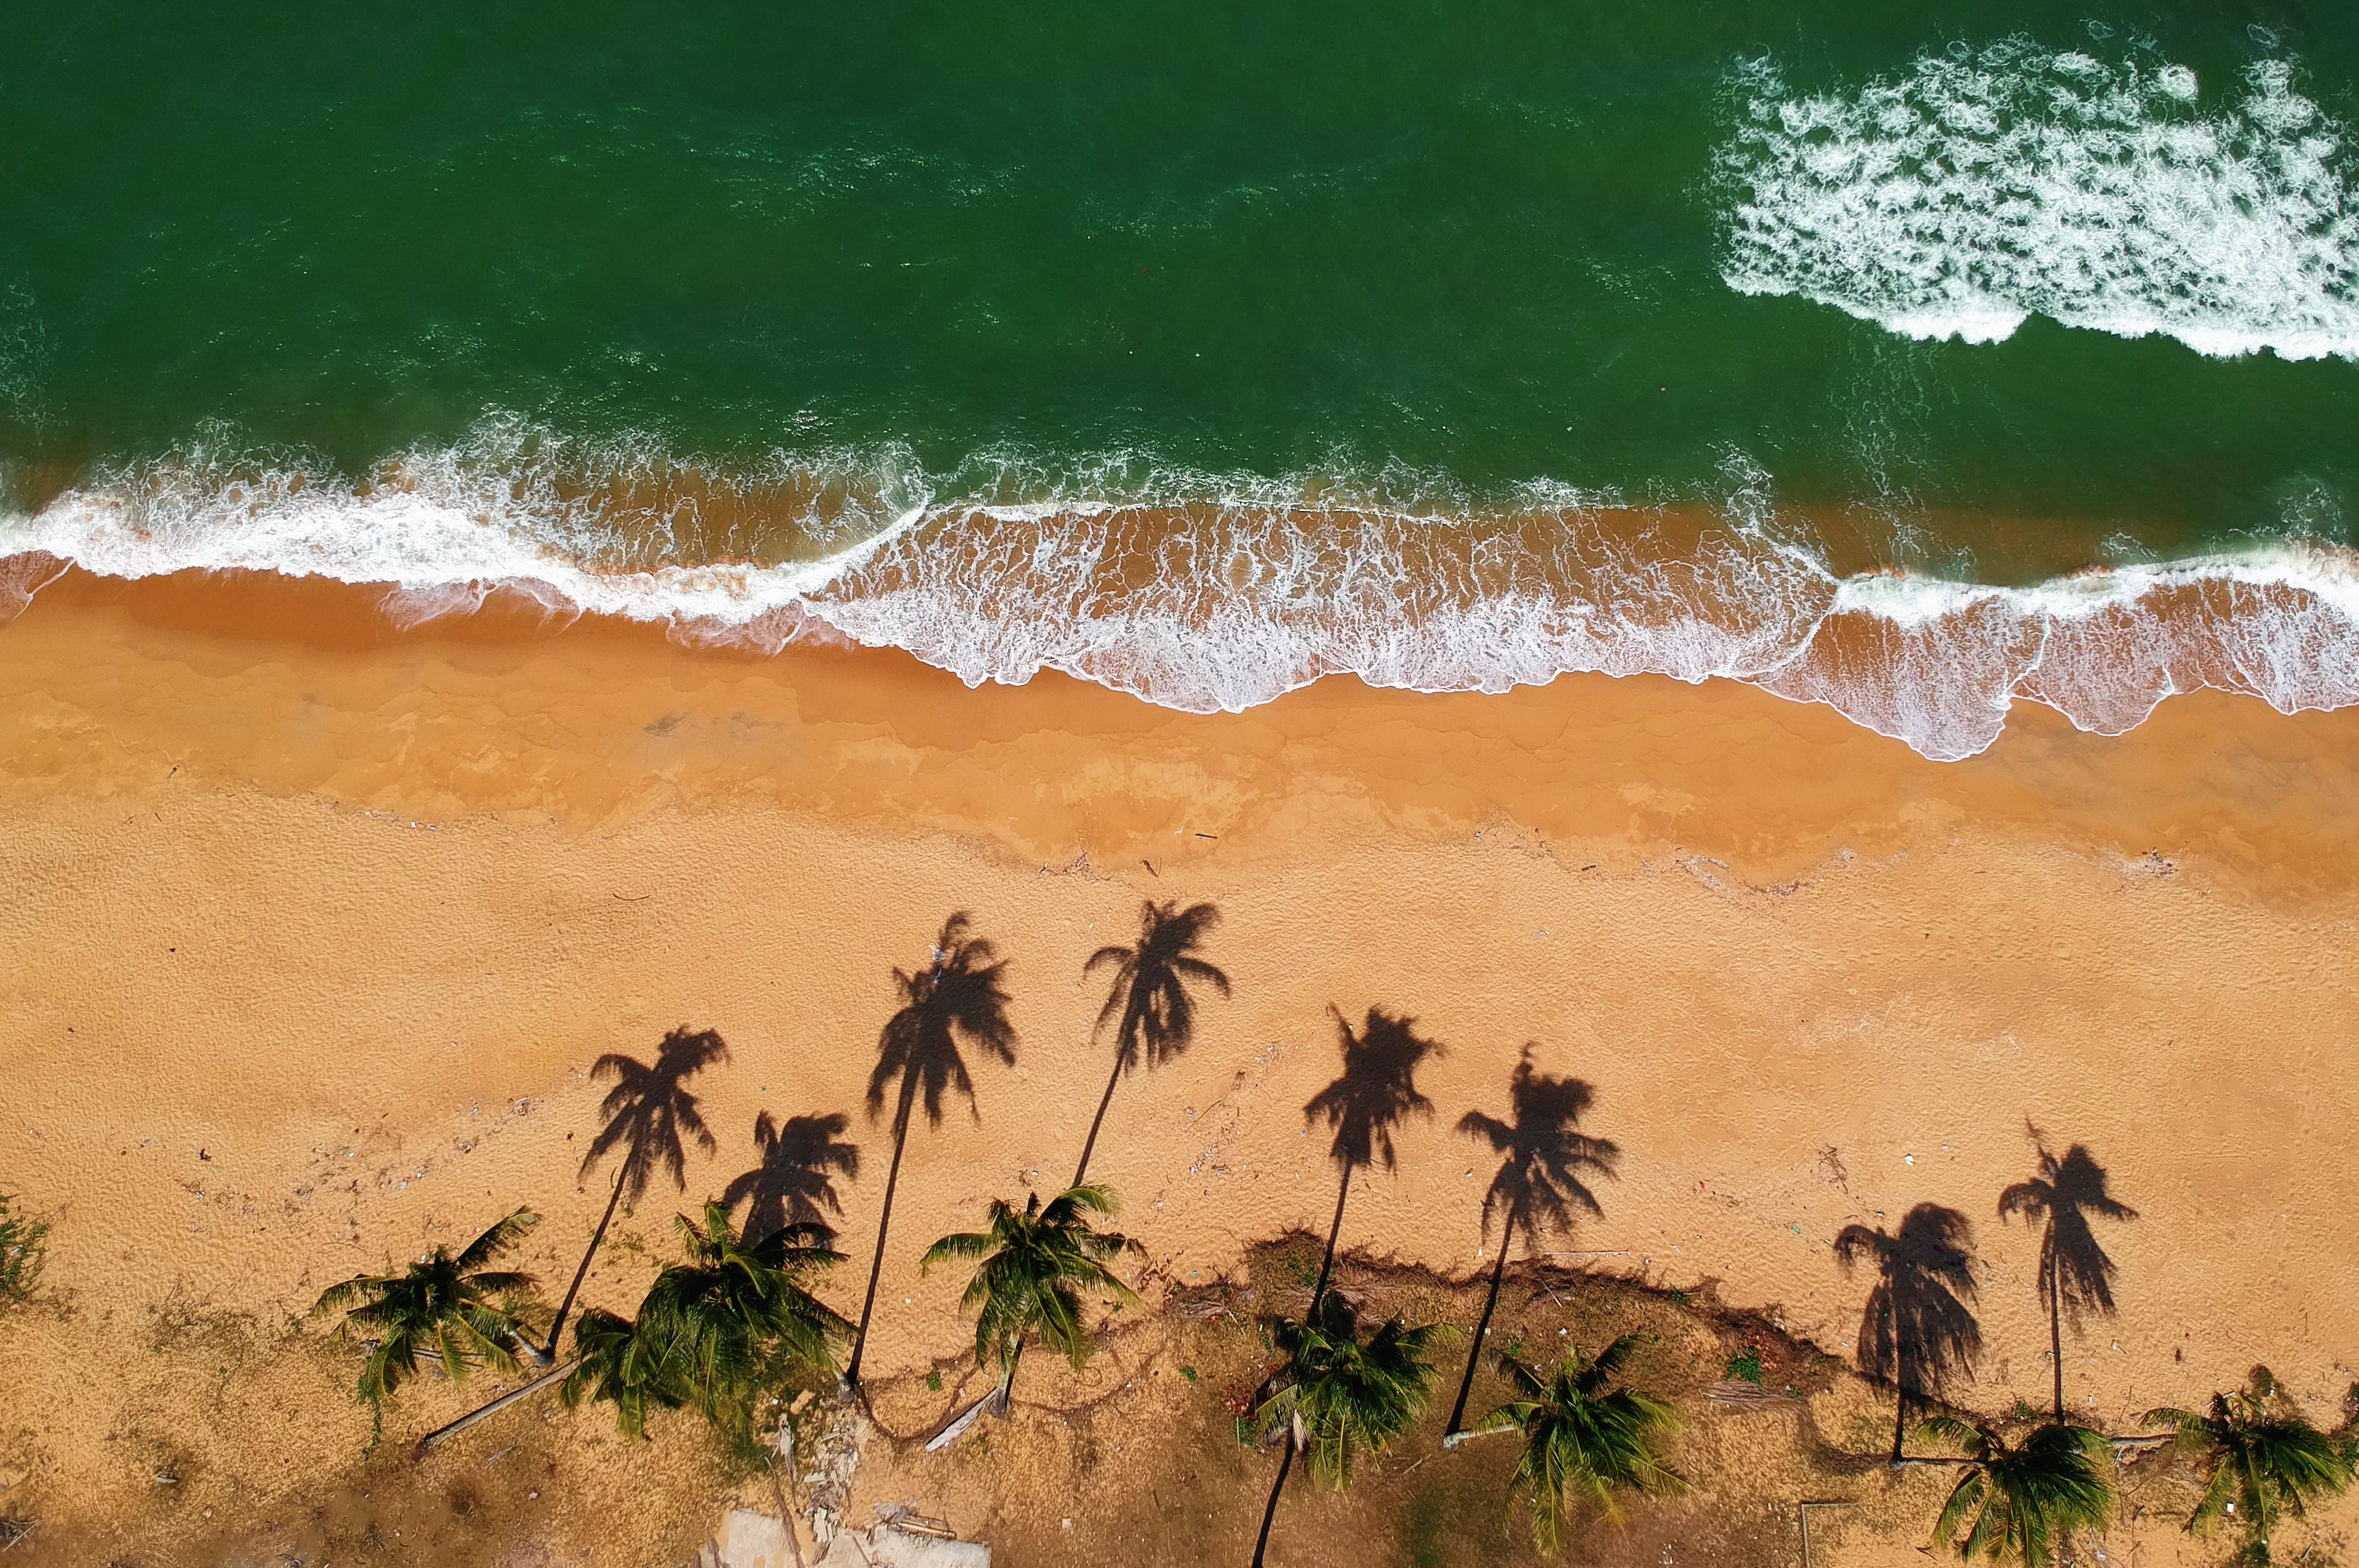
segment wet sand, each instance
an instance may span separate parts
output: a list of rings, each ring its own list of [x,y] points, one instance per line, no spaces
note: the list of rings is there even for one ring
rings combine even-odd
[[[1625,1151],[1601,1219],[1543,1244],[1600,1270],[1717,1297],[1847,1356],[1868,1283],[1836,1270],[1832,1234],[1936,1201],[1974,1218],[1986,1357],[1962,1402],[1995,1412],[2048,1390],[2047,1328],[2032,1290],[2037,1237],[1995,1216],[1997,1191],[2031,1173],[2027,1123],[2092,1150],[2143,1218],[2107,1229],[2122,1311],[2065,1337],[2070,1403],[2120,1432],[2150,1404],[2195,1402],[2264,1361],[2331,1426],[2359,1338],[2343,1232],[2359,1078],[2349,1047],[2359,815],[2359,712],[2285,718],[2245,697],[2184,697],[2125,738],[2093,738],[2032,709],[1983,758],[1936,765],[1832,714],[1736,685],[1574,677],[1503,697],[1417,697],[1333,679],[1243,716],[1178,716],[1060,676],[974,691],[897,654],[796,646],[775,657],[681,647],[645,626],[548,621],[523,600],[402,633],[374,613],[372,590],[267,579],[110,582],[69,574],[0,632],[0,972],[9,1106],[0,1184],[53,1220],[49,1303],[0,1323],[0,1426],[20,1448],[7,1492],[70,1523],[172,1506],[227,1513],[359,1450],[367,1418],[308,1372],[245,1394],[237,1434],[189,1433],[220,1495],[156,1487],[143,1454],[141,1346],[230,1325],[349,1370],[284,1326],[327,1282],[473,1232],[520,1203],[546,1213],[526,1262],[560,1291],[604,1195],[574,1167],[596,1120],[590,1063],[684,1023],[720,1031],[734,1057],[700,1085],[720,1151],[626,1221],[584,1299],[626,1310],[669,1247],[668,1218],[752,1163],[755,1116],[847,1111],[864,1166],[845,1193],[839,1304],[857,1306],[890,1141],[860,1110],[895,967],[919,964],[944,914],[965,908],[1010,960],[1019,1065],[976,1065],[976,1103],[915,1134],[896,1208],[872,1362],[887,1377],[961,1352],[956,1282],[918,1277],[916,1252],[995,1195],[1063,1182],[1103,1082],[1087,955],[1132,935],[1140,898],[1213,901],[1224,914],[1210,954],[1236,981],[1183,1060],[1118,1092],[1093,1173],[1115,1184],[1159,1278],[1183,1285],[1237,1269],[1254,1243],[1327,1222],[1334,1178],[1299,1108],[1336,1070],[1328,1008],[1404,1010],[1449,1050],[1419,1080],[1437,1114],[1404,1130],[1396,1169],[1355,1183],[1345,1247],[1460,1276],[1479,1269],[1480,1151],[1451,1130],[1466,1109],[1499,1110],[1518,1051],[1597,1087],[1592,1128]],[[609,1480],[641,1535],[600,1535],[596,1560],[622,1562],[664,1540],[648,1493]],[[674,1448],[650,1462],[684,1518],[715,1495]],[[392,1434],[413,1435],[466,1401],[430,1389],[399,1407]]]

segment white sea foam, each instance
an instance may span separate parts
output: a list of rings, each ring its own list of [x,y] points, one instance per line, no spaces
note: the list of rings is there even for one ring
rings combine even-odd
[[[523,427],[494,426],[452,448],[408,454],[358,485],[296,462],[232,461],[202,453],[102,477],[27,514],[0,517],[0,556],[34,563],[0,573],[0,620],[39,586],[37,552],[113,576],[244,568],[388,586],[386,613],[407,622],[473,609],[494,587],[532,593],[553,610],[666,622],[682,639],[778,646],[816,633],[903,648],[976,686],[1059,669],[1185,711],[1244,710],[1332,673],[1420,691],[1498,691],[1577,671],[1745,680],[1796,700],[1822,702],[1936,760],[1961,759],[1990,746],[2016,700],[2047,702],[2086,730],[2120,733],[2171,693],[2211,687],[2258,696],[2284,712],[2359,704],[2359,555],[2338,546],[2291,542],[2207,559],[2131,566],[2017,589],[1884,573],[1839,579],[1777,515],[1764,473],[1733,458],[1724,493],[1697,513],[1652,512],[1537,482],[1502,506],[1472,508],[1431,475],[1232,479],[1165,469],[1129,454],[1046,471],[1014,459],[978,460],[950,480],[924,476],[903,452],[832,453],[726,475],[643,443],[571,444]]]
[[[1716,155],[1716,177],[1726,203],[1724,281],[1745,294],[1798,294],[1912,337],[1984,342],[2008,338],[2031,314],[2130,338],[2163,332],[2210,356],[2270,351],[2288,359],[2359,358],[2359,181],[2350,134],[2297,90],[2289,63],[2265,59],[2206,108],[2191,69],[2135,57],[2113,64],[2013,38],[1963,58],[1921,57],[1908,76],[1831,94],[1790,92],[1775,63],[1756,60],[1738,72],[1739,123]]]

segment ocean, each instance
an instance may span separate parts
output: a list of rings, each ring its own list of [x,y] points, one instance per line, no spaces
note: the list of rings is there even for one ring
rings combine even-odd
[[[776,647],[812,636],[903,648],[975,684],[1059,669],[1189,711],[1243,710],[1330,674],[1415,689],[1496,691],[1578,671],[1744,680],[1840,711],[1938,760],[1981,752],[2025,700],[2115,734],[2175,692],[2218,687],[2297,711],[2359,700],[2359,9],[2345,3],[2112,6],[1469,3],[753,5],[132,6],[17,0],[0,31],[0,553],[123,576],[236,568],[382,583],[396,622],[466,612],[501,585],[578,611],[668,622],[680,638]]]

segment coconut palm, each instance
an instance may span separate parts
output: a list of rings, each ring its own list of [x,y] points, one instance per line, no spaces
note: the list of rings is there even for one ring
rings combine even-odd
[[[2269,1562],[2269,1541],[2282,1512],[2303,1517],[2307,1505],[2339,1494],[2351,1485],[2359,1455],[2359,1440],[2323,1434],[2281,1395],[2267,1368],[2256,1367],[2245,1390],[2214,1396],[2206,1413],[2168,1407],[2148,1411],[2144,1420],[2168,1423],[2175,1429],[2177,1444],[2207,1456],[2212,1473],[2188,1523],[2189,1530],[2208,1530],[2223,1517],[2235,1516],[2249,1534],[2251,1561]]]
[[[855,1391],[885,1252],[886,1239],[912,1112],[921,1098],[929,1128],[940,1127],[944,1093],[953,1089],[965,1096],[973,1114],[973,1085],[960,1049],[962,1041],[1012,1066],[1016,1035],[1006,1011],[1010,1000],[1001,982],[1006,967],[988,940],[970,935],[971,916],[960,911],[944,922],[928,967],[915,973],[893,972],[903,1002],[880,1033],[879,1058],[868,1082],[866,1107],[872,1122],[882,1112],[888,1087],[897,1082],[893,1154],[881,1211],[875,1252],[853,1346],[842,1377],[846,1391]]]
[[[1317,1297],[1304,1321],[1279,1319],[1271,1324],[1272,1340],[1287,1359],[1268,1381],[1255,1414],[1266,1436],[1282,1441],[1285,1452],[1265,1510],[1253,1563],[1261,1568],[1275,1512],[1297,1451],[1302,1451],[1314,1481],[1338,1490],[1349,1484],[1355,1459],[1363,1454],[1381,1455],[1426,1407],[1435,1372],[1422,1357],[1439,1330],[1433,1326],[1408,1327],[1396,1315],[1363,1340],[1355,1310],[1338,1292]]]
[[[1417,1035],[1412,1018],[1369,1007],[1363,1030],[1358,1033],[1331,1004],[1344,1070],[1304,1106],[1306,1120],[1324,1120],[1333,1132],[1329,1154],[1341,1168],[1338,1200],[1306,1322],[1319,1322],[1318,1305],[1331,1273],[1353,1173],[1379,1160],[1389,1172],[1397,1166],[1392,1130],[1411,1112],[1430,1117],[1432,1104],[1415,1088],[1414,1071],[1427,1057],[1443,1054],[1443,1046]]]
[[[1990,1427],[1941,1415],[1920,1423],[1920,1435],[1952,1439],[1964,1448],[1967,1458],[1935,1526],[1935,1542],[1951,1544],[1964,1559],[1980,1555],[1997,1562],[2011,1553],[2028,1568],[2045,1568],[2072,1530],[2102,1528],[2111,1515],[2111,1446],[2102,1433],[2060,1422],[2042,1422],[2015,1446]]]
[[[979,1260],[960,1305],[977,1314],[973,1357],[979,1368],[995,1354],[1003,1372],[995,1399],[997,1411],[1006,1412],[1025,1339],[1036,1330],[1044,1343],[1062,1352],[1076,1370],[1084,1366],[1093,1346],[1080,1317],[1084,1291],[1135,1306],[1139,1299],[1105,1264],[1124,1252],[1144,1253],[1139,1244],[1125,1235],[1094,1229],[1092,1216],[1112,1217],[1117,1203],[1112,1188],[1100,1184],[1073,1186],[1043,1206],[1038,1194],[1031,1194],[1023,1211],[997,1198],[988,1204],[986,1231],[946,1235],[929,1248],[920,1260],[921,1271],[950,1260]]]
[[[532,1275],[485,1267],[516,1245],[539,1217],[521,1208],[492,1225],[454,1257],[441,1245],[396,1275],[359,1275],[326,1289],[310,1310],[314,1315],[341,1313],[337,1338],[364,1337],[371,1346],[358,1379],[357,1397],[372,1408],[373,1439],[382,1433],[383,1404],[418,1370],[420,1357],[435,1359],[450,1381],[462,1383],[472,1364],[481,1363],[506,1374],[517,1368],[513,1346],[524,1343]]]
[[[1096,951],[1084,964],[1084,977],[1104,965],[1114,966],[1114,979],[1094,1028],[1100,1031],[1118,1017],[1114,1038],[1114,1062],[1073,1177],[1072,1186],[1082,1186],[1112,1096],[1122,1076],[1142,1065],[1158,1066],[1185,1051],[1193,1039],[1197,1004],[1189,989],[1190,982],[1211,985],[1226,998],[1231,984],[1224,972],[1193,956],[1201,937],[1219,921],[1219,910],[1210,903],[1197,903],[1180,912],[1175,901],[1159,904],[1147,900],[1142,903],[1140,936],[1135,948],[1110,945]]]
[[[2115,1311],[2111,1284],[2115,1265],[2098,1243],[2088,1218],[2093,1215],[2122,1222],[2136,1218],[2136,1211],[2113,1198],[2107,1190],[2107,1175],[2083,1145],[2073,1143],[2060,1160],[2049,1150],[2037,1127],[2028,1128],[2038,1158],[2037,1175],[2003,1190],[1996,1207],[2002,1220],[2020,1215],[2027,1224],[2045,1220],[2038,1267],[2038,1288],[2050,1314],[2054,1419],[2065,1420],[2060,1326],[2067,1314],[2076,1318],[2084,1308],[2109,1316]]]
[[[1497,1354],[1495,1364],[1518,1396],[1495,1409],[1480,1431],[1520,1431],[1525,1447],[1510,1482],[1509,1509],[1519,1496],[1529,1501],[1534,1543],[1545,1554],[1560,1551],[1565,1524],[1582,1501],[1594,1503],[1610,1521],[1621,1520],[1618,1494],[1674,1495],[1686,1489],[1686,1482],[1655,1452],[1655,1443],[1675,1432],[1680,1423],[1672,1407],[1642,1394],[1609,1386],[1639,1341],[1636,1335],[1625,1335],[1591,1359],[1571,1351],[1546,1377],[1508,1353]]]
[[[835,1187],[835,1176],[856,1180],[860,1163],[859,1146],[838,1140],[849,1124],[843,1113],[798,1116],[781,1125],[766,1110],[757,1116],[753,1136],[761,1154],[759,1164],[731,1181],[722,1200],[733,1212],[740,1203],[748,1204],[744,1227],[745,1237],[757,1239],[790,1223],[823,1224],[842,1216],[842,1205]]]
[[[583,1312],[574,1332],[575,1358],[559,1393],[569,1408],[591,1400],[614,1403],[618,1427],[624,1436],[636,1442],[646,1438],[646,1420],[651,1409],[680,1409],[694,1394],[683,1374],[686,1359],[680,1353],[678,1337],[685,1325],[646,1325],[600,1308]]]
[[[1980,1328],[1968,1305],[1975,1297],[1969,1220],[1956,1210],[1921,1203],[1906,1214],[1897,1235],[1856,1223],[1843,1227],[1833,1243],[1835,1257],[1846,1272],[1863,1255],[1875,1260],[1880,1279],[1867,1300],[1856,1352],[1862,1373],[1892,1382],[1899,1397],[1891,1462],[1900,1464],[1909,1409],[1941,1394],[1952,1376],[1967,1376],[1981,1348]]]
[[[679,1376],[691,1401],[712,1425],[736,1440],[749,1438],[755,1390],[833,1378],[836,1346],[850,1337],[851,1325],[809,1292],[808,1281],[843,1260],[832,1247],[834,1233],[822,1224],[788,1224],[749,1244],[732,1225],[724,1204],[707,1202],[700,1224],[685,1216],[675,1217],[687,1260],[663,1269],[642,1301],[636,1319],[681,1359]]]
[[[1511,1122],[1477,1111],[1468,1112],[1457,1125],[1460,1134],[1485,1141],[1503,1159],[1483,1198],[1480,1233],[1486,1238],[1495,1214],[1503,1217],[1498,1254],[1447,1431],[1460,1432],[1476,1368],[1519,1224],[1528,1231],[1570,1229],[1576,1206],[1598,1217],[1603,1209],[1582,1179],[1587,1173],[1612,1177],[1619,1151],[1614,1142],[1579,1133],[1577,1122],[1594,1097],[1593,1087],[1582,1080],[1538,1073],[1533,1064],[1534,1044],[1527,1044],[1510,1082]]]
[[[685,1190],[683,1138],[691,1138],[710,1154],[718,1144],[701,1119],[697,1098],[686,1087],[689,1080],[706,1067],[728,1058],[728,1046],[715,1031],[692,1032],[682,1025],[665,1035],[652,1065],[616,1052],[599,1056],[592,1069],[592,1082],[613,1076],[616,1083],[602,1101],[601,1113],[607,1119],[586,1152],[579,1172],[584,1177],[600,1160],[619,1147],[624,1152],[608,1205],[551,1324],[542,1361],[553,1360],[565,1320],[620,1203],[639,1201],[658,1165],[667,1171],[680,1192]]]

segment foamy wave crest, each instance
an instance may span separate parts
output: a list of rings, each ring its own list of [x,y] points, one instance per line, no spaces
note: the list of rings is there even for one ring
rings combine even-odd
[[[2284,712],[2359,704],[2359,554],[2328,544],[2282,543],[2234,557],[2108,569],[2020,590],[1886,573],[1839,579],[1771,503],[1766,474],[1733,459],[1726,492],[1706,506],[1638,509],[1544,484],[1477,506],[1430,474],[1223,480],[1125,457],[1046,470],[995,457],[931,478],[898,451],[785,457],[738,473],[670,456],[652,443],[572,444],[523,426],[498,425],[451,449],[406,454],[358,484],[302,463],[195,455],[103,476],[0,526],[0,619],[38,590],[61,559],[114,577],[239,568],[388,585],[385,612],[404,624],[473,609],[495,587],[533,595],[557,613],[597,612],[665,623],[682,640],[777,647],[814,634],[904,649],[976,685],[1060,670],[1187,711],[1245,710],[1332,673],[1409,690],[1497,692],[1572,672],[1742,679],[1796,700],[1821,702],[1935,760],[1961,760],[1991,745],[2017,699],[2047,703],[2093,732],[2125,731],[2170,694],[2208,687],[2258,696]]]
[[[2161,332],[2215,357],[2270,350],[2288,359],[2359,358],[2359,190],[2348,133],[2294,89],[2292,67],[2279,59],[2252,65],[2234,104],[2204,110],[2192,70],[2135,59],[2114,64],[2014,39],[1959,58],[1922,57],[1905,81],[1877,81],[1847,94],[1795,94],[1771,62],[1757,61],[1739,72],[1740,124],[1716,155],[1716,175],[1726,200],[1724,281],[1745,294],[1798,294],[1912,337],[2001,341],[2032,314],[2131,338]]]

